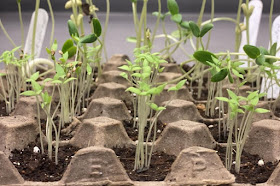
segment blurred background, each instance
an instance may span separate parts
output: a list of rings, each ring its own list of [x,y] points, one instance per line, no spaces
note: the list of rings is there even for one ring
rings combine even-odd
[[[131,4],[130,0],[111,0],[110,6],[111,10],[108,31],[106,39],[106,46],[109,57],[119,53],[129,55],[132,59],[135,45],[134,43],[127,43],[126,38],[130,36],[134,36],[134,28]],[[232,50],[234,49],[235,38],[234,37],[235,25],[229,22],[222,21],[214,24],[210,45],[210,50],[214,52]],[[11,37],[18,46],[21,42],[20,26],[17,9],[18,9],[16,0],[0,0],[0,18],[4,26]],[[67,20],[70,18],[71,10],[65,10],[64,7],[66,0],[51,0],[55,17],[55,33],[54,38],[57,39],[60,49],[64,41],[68,39],[69,37],[67,25]],[[191,20],[196,21],[198,17],[202,0],[177,0],[180,7],[180,11],[183,15],[183,19],[187,21]],[[237,10],[238,0],[215,0],[215,17],[228,17],[235,18]],[[263,12],[257,45],[267,47],[269,40],[269,31],[268,16],[270,8],[270,0],[263,0],[264,7]],[[27,34],[32,13],[35,8],[35,0],[22,0],[23,19],[25,30],[25,36]],[[152,12],[157,10],[157,0],[149,0],[148,11],[150,12],[148,16],[148,26],[152,31],[157,18],[152,16]],[[106,2],[105,0],[93,0],[93,3],[99,8],[98,17],[103,24],[105,22]],[[11,50],[13,47],[5,36],[2,30],[0,30],[0,54],[6,50]],[[51,19],[49,18],[46,34],[41,53],[41,57],[47,57],[47,54],[44,49],[49,46],[49,42],[51,26]],[[168,17],[166,20],[166,28],[168,33],[170,33],[176,29],[176,25]],[[179,63],[187,60],[180,50],[174,55],[175,60]],[[208,20],[210,17],[209,13],[211,8],[210,3],[212,1],[208,0],[207,3],[203,20]],[[164,42],[158,38],[154,45],[154,51],[158,51],[163,48]],[[275,0],[274,17],[280,14],[280,0]],[[49,12],[48,6],[46,0],[41,0],[40,7]],[[189,54],[193,53],[189,43],[187,43],[183,46]],[[162,0],[163,7],[161,12],[167,12],[166,0]],[[90,29],[89,25],[85,25],[86,33],[90,33]],[[83,21],[87,24],[89,18],[85,17]],[[138,6],[140,12],[141,9],[141,0]],[[158,34],[162,33],[161,29],[159,29]]]

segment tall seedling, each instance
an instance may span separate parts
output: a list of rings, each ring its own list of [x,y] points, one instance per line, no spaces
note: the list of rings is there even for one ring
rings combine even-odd
[[[149,52],[142,53],[142,51],[147,51],[147,47],[142,47],[134,50],[135,60],[135,64],[127,60],[128,65],[122,66],[119,68],[128,72],[120,74],[125,78],[131,83],[131,87],[126,90],[136,95],[136,105],[138,120],[135,114],[134,120],[137,124],[138,132],[138,138],[135,156],[135,161],[134,170],[140,172],[149,169],[153,147],[153,145],[149,151],[147,143],[151,135],[151,132],[154,131],[153,144],[155,140],[157,121],[158,116],[162,113],[166,106],[159,106],[154,103],[155,96],[160,94],[163,90],[166,84],[161,84],[157,82],[158,77],[159,73],[163,71],[163,68],[159,68],[161,63],[166,63],[166,61],[161,59],[158,55],[158,53],[153,54]],[[169,90],[177,91],[184,85],[185,81],[182,81],[175,87],[170,88]],[[144,131],[147,126],[149,130],[148,135],[145,141]]]

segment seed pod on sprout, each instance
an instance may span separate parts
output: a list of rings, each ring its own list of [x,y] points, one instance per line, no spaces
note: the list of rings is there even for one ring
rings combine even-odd
[[[70,78],[71,77],[71,73],[67,73],[67,78]]]
[[[76,65],[81,66],[82,64],[82,62],[78,62],[78,64]]]
[[[59,54],[62,55],[63,55],[63,53],[60,49],[59,51]]]
[[[72,70],[72,72],[75,72],[76,70],[75,66]]]
[[[70,0],[66,2],[65,5],[65,9],[69,9],[72,8],[72,1]]]
[[[248,15],[248,9],[246,4],[244,2],[241,6],[242,9],[244,13],[244,15]]]
[[[249,16],[251,16],[253,12],[255,7],[254,6],[250,6],[249,10],[248,11]]]
[[[78,27],[81,23],[83,18],[83,15],[81,14],[79,14],[77,20],[77,25]]]

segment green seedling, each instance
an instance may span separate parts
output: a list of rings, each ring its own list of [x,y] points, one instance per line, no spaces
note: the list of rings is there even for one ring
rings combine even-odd
[[[241,159],[241,155],[248,135],[251,128],[253,118],[255,113],[265,113],[270,111],[262,108],[256,108],[260,98],[266,94],[259,94],[258,91],[252,92],[248,92],[248,97],[237,96],[235,93],[228,89],[229,98],[221,97],[217,97],[218,100],[228,103],[229,107],[227,126],[229,130],[227,145],[226,158],[226,167],[229,171],[231,169],[232,163],[233,152],[235,152],[235,170],[238,174],[240,170]],[[237,118],[239,114],[243,115],[241,123],[238,122]],[[233,144],[235,141],[235,150]],[[234,136],[234,141],[233,139]]]
[[[26,64],[30,58],[30,56],[23,54],[21,54],[19,59],[16,57],[15,52],[19,50],[20,50],[21,47],[17,47],[12,50],[3,52],[3,53],[0,57],[0,62],[3,62],[5,65],[5,73],[1,73],[0,75],[1,91],[0,95],[2,100],[4,100],[6,105],[6,111],[9,115],[11,112],[15,107],[16,102],[18,102],[20,95],[21,91],[26,89],[26,85],[25,82],[26,78],[25,74],[26,68]],[[3,81],[3,77],[5,77],[6,81],[6,86]]]
[[[161,59],[158,55],[158,53],[151,54],[150,52],[143,53],[140,51],[146,51],[146,47],[142,47],[134,50],[135,60],[135,64],[127,60],[128,65],[124,65],[119,68],[126,71],[120,74],[129,81],[131,85],[126,91],[130,92],[136,96],[134,109],[135,107],[134,120],[137,124],[138,132],[138,140],[136,149],[134,170],[139,172],[147,170],[150,166],[152,152],[155,139],[156,132],[154,132],[153,140],[153,144],[150,150],[148,150],[148,145],[147,143],[151,135],[152,130],[157,131],[156,126],[158,117],[166,107],[167,105],[163,106],[159,106],[154,103],[155,96],[160,94],[163,90],[166,84],[157,84],[157,78],[160,72],[164,71],[160,66],[161,63],[166,63],[166,61]],[[183,80],[174,87],[170,88],[169,91],[177,91],[185,84],[186,80]],[[144,138],[144,131],[146,126],[148,126],[149,130],[146,140]],[[139,117],[136,120],[136,114]]]

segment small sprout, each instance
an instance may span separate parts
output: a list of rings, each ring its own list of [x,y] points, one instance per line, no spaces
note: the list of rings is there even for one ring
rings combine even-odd
[[[157,133],[161,133],[161,130],[159,129],[158,128]]]
[[[233,161],[232,164],[236,164],[236,161]]]
[[[39,153],[40,151],[40,150],[36,145],[33,149],[34,154],[35,153]]]
[[[60,49],[59,51],[59,54],[62,55],[63,55],[63,53]]]
[[[259,167],[260,166],[263,166],[265,164],[263,159],[260,159],[258,162]]]

